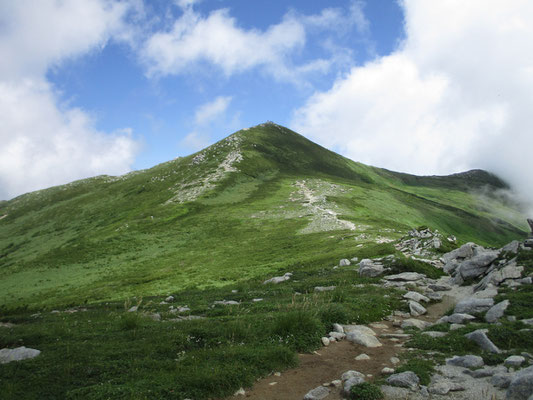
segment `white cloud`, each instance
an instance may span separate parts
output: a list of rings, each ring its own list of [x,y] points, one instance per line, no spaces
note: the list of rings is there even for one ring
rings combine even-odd
[[[213,133],[224,134],[233,129],[234,130],[240,128],[239,113],[235,114],[231,119],[227,119],[227,112],[233,97],[225,96],[219,96],[213,100],[197,107],[194,118],[193,129],[180,142],[181,147],[191,151],[197,151],[204,148],[213,142]]]
[[[227,96],[219,96],[214,100],[203,105],[198,108],[195,113],[195,121],[196,125],[202,126],[207,124],[220,115],[225,113],[232,99],[231,97]]]
[[[124,2],[100,0],[43,1],[33,2],[20,0],[16,2],[0,2],[0,52],[2,59],[0,66],[0,153],[0,198],[9,198],[25,192],[98,174],[120,174],[129,170],[138,146],[129,133],[106,133],[98,131],[93,120],[87,112],[78,108],[62,107],[59,99],[53,88],[46,80],[47,71],[62,62],[102,48],[111,37],[121,40],[131,39],[131,29],[123,22],[130,6]]]
[[[316,93],[294,115],[292,128],[330,147],[336,148],[351,158],[386,168],[420,174],[446,174],[470,168],[485,168],[496,172],[509,181],[526,196],[533,201],[533,180],[530,175],[529,153],[533,147],[532,122],[533,96],[533,2],[520,0],[504,2],[477,0],[466,2],[455,0],[432,2],[421,0],[404,0],[406,39],[395,52],[360,67],[354,67],[348,74],[337,81],[329,91]]]
[[[300,15],[293,11],[287,13],[279,23],[272,25],[263,31],[256,29],[245,29],[239,26],[237,20],[230,15],[229,9],[217,9],[205,17],[192,8],[195,1],[181,0],[177,3],[182,10],[182,15],[175,20],[171,28],[153,33],[146,41],[140,51],[140,57],[149,77],[156,77],[189,73],[197,64],[206,63],[217,67],[227,76],[258,68],[280,81],[288,81],[301,84],[307,74],[328,72],[333,64],[342,59],[341,54],[333,54],[330,57],[295,63],[294,59],[306,46],[309,31],[318,32],[329,31],[344,34],[355,26],[358,31],[368,31],[368,22],[362,14],[362,2],[354,2],[348,14],[342,9],[326,8],[318,15]]]

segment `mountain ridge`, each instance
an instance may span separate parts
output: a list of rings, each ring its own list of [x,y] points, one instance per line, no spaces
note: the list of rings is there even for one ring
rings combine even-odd
[[[87,301],[121,297],[133,292],[156,294],[174,287],[221,285],[237,280],[250,278],[321,258],[324,251],[343,252],[353,243],[364,245],[382,245],[400,237],[413,227],[425,225],[457,237],[460,242],[473,241],[488,245],[498,245],[526,235],[524,218],[518,210],[496,198],[488,197],[482,207],[472,190],[484,186],[483,180],[494,183],[489,173],[473,172],[443,177],[415,177],[357,163],[324,148],[281,125],[266,123],[239,131],[196,153],[118,177],[99,176],[23,195],[0,205],[0,268],[6,277],[0,284],[0,303],[41,302],[71,301],[76,286]],[[481,185],[467,183],[479,178]],[[338,244],[342,238],[350,238],[349,242]]]

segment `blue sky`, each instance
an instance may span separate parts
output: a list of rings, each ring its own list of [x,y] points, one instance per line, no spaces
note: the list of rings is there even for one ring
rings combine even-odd
[[[296,47],[294,53],[287,57],[287,62],[297,67],[319,59],[330,59],[333,51],[324,47],[334,45],[345,59],[325,70],[292,78],[277,78],[260,67],[227,73],[212,63],[201,60],[191,64],[182,71],[150,77],[129,44],[111,40],[103,49],[65,62],[48,70],[47,78],[61,94],[61,99],[68,102],[70,106],[82,108],[95,116],[97,130],[112,132],[127,127],[132,129],[133,136],[143,144],[132,166],[136,169],[147,168],[180,155],[186,155],[216,141],[241,128],[272,120],[284,125],[290,125],[292,114],[315,90],[327,90],[339,75],[346,74],[351,66],[363,64],[379,55],[390,54],[403,34],[402,10],[394,0],[377,0],[367,4],[348,1],[331,1],[326,3],[318,1],[273,1],[265,2],[205,0],[194,5],[194,12],[201,18],[206,18],[212,13],[225,8],[229,17],[234,18],[236,26],[244,32],[254,30],[262,32],[279,23],[288,15],[293,14],[300,18],[316,16],[329,9],[349,18],[350,7],[359,7],[368,24],[368,31],[361,32],[355,24],[350,27],[348,21],[341,21],[344,26],[306,31],[305,45]],[[184,15],[183,9],[169,1],[156,1],[153,6],[146,5],[146,19],[166,17],[168,21],[159,21],[151,28],[151,32],[168,29],[170,24]],[[197,124],[193,115],[200,108],[220,97],[228,99],[227,107],[209,123]],[[188,141],[183,139],[193,131],[198,132],[194,139]]]
[[[522,201],[532,203],[533,191],[528,150],[533,148],[533,96],[533,2],[526,0],[500,2],[448,0],[341,0],[323,1],[301,0],[264,2],[245,0],[0,0],[0,199],[9,199],[22,193],[101,174],[118,175],[195,152],[237,130],[271,120],[291,128],[319,144],[366,164],[417,174],[447,174],[474,168],[489,169],[509,181]]]

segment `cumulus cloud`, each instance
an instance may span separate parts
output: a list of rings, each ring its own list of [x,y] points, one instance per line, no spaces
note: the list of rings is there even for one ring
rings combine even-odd
[[[354,2],[348,15],[341,9],[327,8],[317,15],[300,15],[293,11],[287,13],[279,23],[272,25],[263,31],[256,29],[245,29],[239,26],[235,18],[231,16],[228,9],[218,9],[205,16],[194,10],[194,0],[180,0],[178,4],[182,10],[182,15],[176,19],[170,29],[155,32],[146,41],[140,51],[140,57],[149,77],[156,77],[188,73],[195,65],[206,63],[219,69],[228,77],[258,67],[277,80],[301,83],[302,77],[310,73],[326,73],[334,63],[341,59],[340,54],[335,54],[331,57],[316,59],[298,64],[293,62],[293,56],[298,53],[305,47],[309,31],[334,31],[338,34],[345,33],[354,26],[357,30],[366,31],[368,23],[361,11],[362,3]]]
[[[232,119],[227,119],[227,111],[233,97],[225,96],[219,96],[213,100],[197,107],[194,118],[193,129],[185,136],[181,142],[181,146],[189,150],[196,151],[208,146],[212,141],[212,133],[216,126],[219,130],[222,126],[227,130],[239,128],[239,114],[235,114]]]
[[[46,78],[47,71],[67,60],[101,49],[109,39],[126,40],[131,39],[131,30],[123,20],[130,8],[125,2],[101,0],[76,0],[61,2],[50,0],[35,1],[0,2],[0,52],[2,59],[0,66],[0,153],[0,198],[5,199],[30,191],[102,173],[119,174],[129,170],[138,146],[129,132],[104,133],[95,128],[95,122],[87,111],[62,105],[60,99]]]
[[[533,3],[521,0],[502,2],[474,0],[465,3],[457,0],[430,2],[422,0],[406,0],[401,3],[404,9],[406,38],[393,53],[351,70],[347,75],[337,80],[329,91],[314,93],[304,106],[295,111],[291,126],[296,130],[356,160],[390,169],[420,174],[447,174],[471,168],[484,168],[495,172],[511,183],[525,197],[533,202],[533,180],[530,176],[529,154],[533,146],[532,124],[533,90]]]

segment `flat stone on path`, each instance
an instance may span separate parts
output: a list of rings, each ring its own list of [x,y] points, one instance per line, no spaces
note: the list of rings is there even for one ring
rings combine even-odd
[[[413,272],[405,272],[400,274],[384,276],[384,279],[390,281],[416,281],[425,278],[425,275]]]
[[[464,356],[455,356],[452,358],[446,360],[446,363],[450,365],[463,367],[468,368],[474,368],[481,367],[485,364],[481,357],[473,355],[466,355]]]

